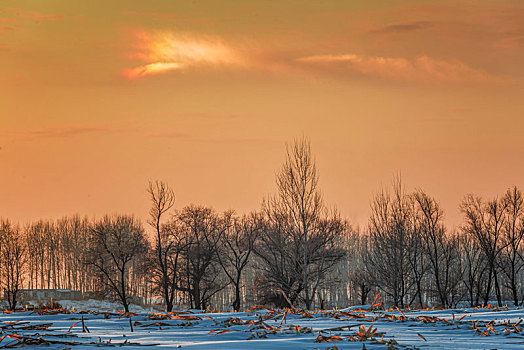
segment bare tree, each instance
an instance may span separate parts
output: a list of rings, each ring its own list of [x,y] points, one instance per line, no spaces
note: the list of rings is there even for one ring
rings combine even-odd
[[[149,182],[148,192],[150,196],[152,204],[149,223],[155,230],[156,235],[155,237],[152,264],[155,271],[156,283],[158,288],[161,292],[165,302],[167,312],[172,311],[174,299],[177,288],[177,273],[180,249],[180,238],[172,225],[162,226],[162,217],[166,213],[174,206],[175,200],[175,196],[173,190],[164,182],[157,181],[153,183]]]
[[[406,227],[408,234],[407,250],[408,262],[411,270],[409,276],[410,277],[409,284],[414,285],[415,292],[411,297],[409,301],[410,306],[416,301],[419,307],[424,307],[423,294],[424,292],[423,281],[426,277],[428,270],[428,261],[426,253],[423,246],[423,240],[420,229],[416,224],[416,220],[414,215],[415,207],[414,209],[415,204],[411,197],[408,200],[410,207],[410,212],[409,219],[406,223]]]
[[[37,222],[33,222],[27,230],[28,246],[32,253],[32,259],[29,259],[30,279],[30,288],[49,288],[50,282],[48,278],[49,262],[48,264],[49,248],[49,244],[46,243],[51,233],[54,229],[54,225],[48,221],[38,220]],[[47,286],[46,283],[46,278],[47,280]]]
[[[89,220],[78,215],[64,217],[56,221],[46,220],[39,220],[28,225],[25,229],[26,245],[31,254],[31,259],[28,259],[27,268],[28,288],[49,288],[72,289],[86,291],[94,289],[93,267],[85,265],[86,246],[89,234]]]
[[[350,276],[350,280],[355,284],[356,288],[356,293],[360,304],[364,306],[367,302],[369,294],[372,290],[372,287],[370,281],[371,280],[367,271],[361,268],[358,268],[353,270]]]
[[[4,296],[7,298],[9,309],[13,311],[15,310],[18,302],[19,294],[23,281],[23,277],[25,273],[26,259],[26,247],[24,243],[24,239],[21,231],[18,226],[14,226],[8,221],[0,221],[0,279],[4,292]]]
[[[516,187],[507,190],[503,198],[506,210],[506,219],[503,231],[502,242],[501,244],[503,248],[501,253],[500,264],[502,270],[507,278],[507,286],[511,293],[515,306],[519,306],[518,285],[518,276],[524,265],[523,252],[524,254],[524,202],[522,192]]]
[[[477,241],[468,234],[464,232],[460,232],[457,237],[460,255],[463,267],[463,273],[462,282],[465,288],[471,307],[478,306],[480,305],[480,297],[487,281],[488,268],[486,259]]]
[[[465,216],[465,223],[462,229],[477,241],[485,256],[488,266],[488,278],[484,298],[484,304],[488,303],[493,281],[498,304],[502,307],[502,300],[497,270],[499,263],[500,254],[504,248],[502,240],[503,230],[505,223],[505,213],[507,204],[496,198],[490,201],[484,203],[480,197],[475,197],[471,195],[467,195],[461,205],[461,210]]]
[[[143,258],[147,254],[148,246],[142,225],[132,216],[123,216],[117,215],[112,217],[107,216],[91,225],[91,234],[88,247],[89,251],[87,263],[95,267],[107,280],[111,288],[121,301],[125,312],[129,312],[129,276],[130,268],[134,261]]]
[[[267,236],[262,240],[266,247],[258,250],[259,255],[265,260],[266,264],[277,265],[274,249],[283,249],[273,245],[283,243],[292,253],[282,251],[281,255],[291,259],[289,266],[284,267],[296,273],[293,277],[289,276],[285,286],[289,292],[294,289],[295,296],[301,295],[306,308],[310,309],[326,272],[344,257],[344,253],[334,244],[337,238],[341,236],[345,228],[344,222],[340,219],[336,210],[329,214],[318,187],[319,176],[312,153],[309,139],[301,137],[286,147],[287,155],[283,165],[276,177],[278,195],[265,202],[264,209],[272,227],[268,232],[278,237],[271,237]],[[272,271],[277,266],[270,266],[266,272]],[[292,288],[289,283],[297,284],[296,288]],[[301,274],[299,280],[296,272]]]
[[[305,302],[304,297],[300,298],[304,290],[303,277],[303,244],[303,236],[292,229],[291,220],[287,215],[278,212],[266,210],[267,224],[261,233],[255,249],[255,253],[262,263],[259,268],[263,272],[258,284],[263,303],[272,303],[280,307],[289,307],[298,300]],[[346,229],[346,223],[336,215],[332,217],[320,219],[314,235],[310,235],[306,243],[309,256],[307,267],[307,273],[311,284],[310,288],[315,295],[319,289],[330,283],[334,283],[337,279],[330,279],[329,273],[345,256],[345,250],[340,243],[343,234]],[[284,292],[287,298],[282,295],[280,291]]]
[[[279,203],[274,203],[274,207],[281,205],[283,210],[289,212],[293,231],[297,230],[302,237],[303,259],[303,265],[302,270],[303,276],[302,287],[304,290],[304,301],[308,310],[314,298],[313,290],[311,290],[308,272],[308,268],[310,257],[307,246],[308,236],[313,228],[314,222],[319,216],[323,206],[322,197],[318,189],[318,175],[315,163],[311,153],[311,146],[308,139],[303,138],[295,141],[292,145],[287,147],[287,158],[280,172],[277,176],[277,184],[279,191]]]
[[[260,214],[254,213],[240,218],[236,217],[232,218],[232,223],[225,232],[220,242],[220,247],[217,251],[217,258],[227,277],[234,288],[234,300],[232,306],[235,311],[239,311],[241,306],[241,298],[240,291],[242,274],[248,263],[255,246],[256,241],[263,227],[263,219]]]
[[[443,221],[444,214],[438,202],[421,190],[417,190],[413,195],[415,203],[415,215],[416,225],[421,235],[423,244],[424,251],[429,260],[432,279],[433,279],[433,291],[437,296],[442,306],[449,307],[451,302],[451,297],[452,291],[459,281],[460,273],[457,273],[453,268],[458,262],[457,248],[453,240],[448,238]]]
[[[503,237],[503,229],[506,223],[505,213],[508,203],[498,199],[494,199],[484,203],[480,197],[475,197],[472,195],[467,195],[464,199],[460,208],[465,217],[465,223],[463,227],[464,232],[468,233],[472,237],[476,239],[486,257],[489,269],[488,274],[488,281],[484,297],[484,304],[488,303],[493,280],[498,305],[502,307],[502,299],[497,271],[501,251],[505,248],[502,241]]]
[[[181,252],[182,264],[181,268],[182,278],[181,283],[178,284],[177,289],[188,293],[190,298],[191,307],[202,309],[207,309],[211,297],[224,288],[227,284],[222,282],[217,256],[219,244],[230,223],[231,217],[231,213],[226,213],[221,217],[210,208],[201,206],[195,206],[191,205],[184,208],[177,214],[175,218],[178,222],[179,227],[185,240],[184,247]]]
[[[411,219],[412,213],[410,201],[403,188],[400,178],[396,178],[394,183],[393,194],[384,189],[376,195],[371,205],[371,213],[369,221],[370,250],[366,260],[366,267],[377,286],[391,298],[394,305],[405,306],[407,293],[410,288],[411,270],[409,256],[412,231]]]
[[[255,248],[255,253],[261,262],[260,267],[262,271],[262,276],[258,276],[255,287],[261,303],[266,304],[271,302],[280,307],[292,307],[288,302],[294,303],[298,296],[302,291],[302,275],[300,272],[302,252],[300,242],[288,227],[288,222],[285,217],[276,213],[269,212],[266,226],[260,235],[259,240]],[[277,290],[283,291],[286,295],[287,299],[279,292]]]
[[[82,218],[77,215],[69,217],[64,217],[56,221],[54,228],[58,237],[58,251],[55,255],[57,259],[57,281],[53,281],[59,288],[63,288],[86,291],[88,282],[92,273],[92,266],[86,266],[84,262],[85,258],[85,249],[89,235],[89,222],[87,218]]]
[[[374,287],[371,277],[365,266],[365,261],[366,257],[369,252],[369,236],[361,234],[358,231],[354,233],[353,232],[354,242],[348,241],[346,244],[350,245],[351,252],[352,254],[347,257],[353,260],[348,262],[348,268],[350,272],[349,276],[349,281],[353,287],[355,293],[358,299],[359,304],[363,305],[367,304],[369,293],[371,293]]]

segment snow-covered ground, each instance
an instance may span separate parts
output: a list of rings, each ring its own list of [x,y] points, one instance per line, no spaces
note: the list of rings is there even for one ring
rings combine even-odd
[[[138,349],[148,346],[171,348],[210,349],[364,349],[394,349],[410,348],[431,349],[524,349],[524,309],[507,308],[479,309],[424,310],[410,311],[403,310],[373,311],[356,307],[340,310],[306,312],[275,310],[257,308],[249,312],[229,313],[205,313],[190,311],[167,314],[135,309],[138,313],[129,316],[114,311],[114,305],[83,305],[89,312],[81,311],[82,305],[70,305],[61,301],[67,313],[51,310],[39,312],[29,311],[11,314],[7,313],[0,315],[0,348],[18,344],[30,348],[65,349],[80,349],[104,346],[123,346],[128,349]],[[82,317],[85,331],[82,332]]]

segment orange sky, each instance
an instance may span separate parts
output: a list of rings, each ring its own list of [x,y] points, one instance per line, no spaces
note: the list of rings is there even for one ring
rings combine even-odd
[[[231,208],[243,212],[259,208],[263,196],[275,191],[274,176],[284,158],[284,143],[302,135],[310,136],[320,172],[322,190],[329,205],[336,205],[345,217],[362,226],[367,220],[370,199],[380,186],[389,184],[394,174],[400,171],[408,189],[422,188],[441,201],[451,227],[461,223],[457,205],[467,192],[491,197],[514,185],[524,188],[524,3],[520,1],[410,1],[406,0],[360,1],[128,1],[18,1],[3,0],[0,4],[0,216],[24,222],[37,218],[55,218],[68,214],[133,213],[144,218],[148,213],[147,180],[166,180],[176,191],[178,208],[190,203],[208,204],[219,210]]]

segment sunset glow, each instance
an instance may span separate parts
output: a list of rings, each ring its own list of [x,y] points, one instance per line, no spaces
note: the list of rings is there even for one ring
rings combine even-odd
[[[186,34],[165,32],[151,34],[141,33],[136,36],[138,42],[135,46],[137,50],[128,56],[146,62],[154,62],[142,66],[130,69],[126,68],[122,71],[124,76],[132,79],[149,75],[162,73],[174,70],[204,67],[226,67],[242,64],[242,58],[230,47],[218,38],[208,37],[197,37]]]
[[[209,205],[218,210],[233,209],[240,213],[259,209],[263,199],[275,192],[275,176],[284,158],[285,143],[303,135],[310,138],[320,177],[320,187],[329,205],[340,209],[341,215],[360,227],[367,225],[371,197],[400,172],[408,189],[422,188],[440,201],[450,228],[461,225],[460,201],[468,192],[491,198],[514,185],[524,187],[524,98],[524,2],[515,0],[441,1],[417,0],[240,2],[236,1],[111,1],[106,3],[75,1],[4,0],[0,5],[0,215],[22,223],[37,219],[79,213],[94,217],[114,212],[148,216],[147,181],[158,179],[168,182],[175,192],[177,209],[194,202]]]
[[[123,69],[122,74],[129,79],[133,79],[145,76],[147,75],[158,74],[174,70],[181,69],[182,65],[178,63],[173,62],[169,63],[160,62],[156,62],[142,66],[136,67],[132,69]]]

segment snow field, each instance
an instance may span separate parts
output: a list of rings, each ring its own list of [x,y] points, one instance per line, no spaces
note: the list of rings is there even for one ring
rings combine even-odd
[[[515,308],[474,308],[443,310],[391,310],[385,311],[354,307],[341,310],[314,311],[280,310],[256,308],[246,312],[206,313],[195,311],[164,313],[147,312],[143,310],[137,313],[124,314],[120,312],[93,310],[94,306],[88,303],[86,308],[92,311],[82,311],[77,304],[73,313],[70,309],[31,311],[0,314],[1,348],[16,346],[37,349],[87,349],[97,347],[123,346],[127,349],[141,349],[147,346],[162,348],[213,349],[364,349],[415,349],[524,349],[524,310]],[[102,305],[102,309],[112,309],[111,305]]]

